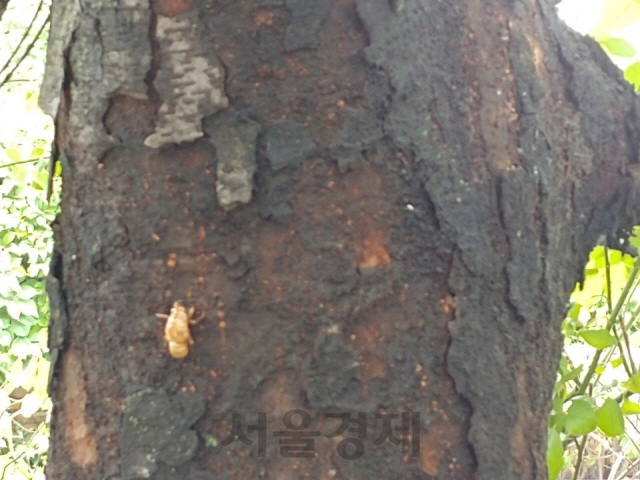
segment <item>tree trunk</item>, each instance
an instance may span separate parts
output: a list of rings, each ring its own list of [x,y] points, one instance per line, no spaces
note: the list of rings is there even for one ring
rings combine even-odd
[[[9,2],[9,0],[0,0],[0,20],[5,12]]]
[[[52,34],[41,104],[55,118],[64,185],[50,280],[53,418],[48,477],[52,479],[241,478],[545,479],[547,418],[561,345],[560,327],[569,295],[596,240],[632,224],[639,137],[636,97],[595,43],[569,31],[557,19],[551,1],[411,0],[140,0],[89,2],[58,0],[53,5]],[[174,342],[190,353],[183,359],[170,356],[164,337],[165,317],[176,300],[193,308],[192,345],[185,339]],[[292,444],[296,428],[307,432],[312,445]]]

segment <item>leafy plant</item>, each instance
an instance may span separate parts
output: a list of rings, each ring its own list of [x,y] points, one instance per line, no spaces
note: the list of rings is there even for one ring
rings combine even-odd
[[[0,241],[0,479],[44,479],[43,471],[48,447],[48,430],[47,419],[50,408],[47,387],[49,364],[46,344],[49,309],[43,282],[47,273],[52,240],[50,225],[57,211],[58,195],[54,194],[51,203],[46,202],[48,152],[52,137],[52,124],[37,107],[37,91],[42,75],[45,53],[46,38],[42,28],[34,28],[27,40],[25,35],[33,13],[39,16],[36,25],[43,25],[48,13],[42,1],[29,0],[17,3],[12,2],[3,16],[1,34],[9,48],[2,51],[3,85],[0,91],[0,110],[6,113],[0,119]],[[22,45],[24,49],[17,55],[11,56],[12,49]]]
[[[603,5],[600,20],[591,30],[589,34],[598,41],[605,50],[623,70],[625,79],[635,87],[636,92],[640,92],[640,57],[638,57],[638,45],[634,46],[628,39],[622,38],[627,35],[630,39],[633,34],[628,34],[629,30],[640,28],[640,0],[607,0]]]
[[[585,280],[582,286],[577,286],[571,298],[571,307],[563,326],[565,345],[553,399],[553,410],[551,415],[547,458],[550,480],[556,479],[564,467],[573,462],[573,479],[577,479],[584,462],[584,452],[588,439],[595,435],[611,439],[620,438],[629,458],[637,457],[640,451],[634,445],[638,421],[636,417],[639,413],[640,375],[637,364],[640,357],[640,304],[634,295],[640,280],[640,257],[634,258],[619,251],[599,246],[592,251],[585,269]],[[637,226],[630,242],[637,247],[640,243],[638,236],[640,230]],[[635,468],[635,464],[630,463],[628,468]]]
[[[0,185],[0,210],[4,213],[0,218],[0,439],[0,471],[10,478],[33,478],[37,470],[42,470],[47,447],[48,429],[45,422],[50,403],[47,394],[47,384],[49,364],[46,355],[46,330],[49,314],[47,298],[44,288],[44,280],[47,273],[52,237],[49,225],[54,219],[57,209],[57,196],[51,204],[45,201],[46,181],[45,160],[40,159],[35,163],[18,163],[6,169],[7,174]],[[12,160],[16,160],[17,151],[7,153],[5,148],[5,154]],[[42,155],[37,146],[30,155]]]
[[[636,93],[640,93],[640,45],[637,33],[640,28],[640,0],[562,0],[558,5],[558,12],[566,23],[583,34],[587,34],[596,40],[611,58],[614,63],[624,72],[624,78],[635,87]],[[594,25],[594,17],[598,17]]]

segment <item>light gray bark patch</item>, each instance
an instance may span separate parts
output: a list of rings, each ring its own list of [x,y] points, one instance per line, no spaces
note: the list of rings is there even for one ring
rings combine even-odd
[[[51,7],[51,19],[50,32],[47,47],[47,55],[44,75],[40,90],[39,105],[45,113],[55,118],[59,106],[61,89],[64,77],[64,53],[68,46],[77,23],[77,17],[79,10],[79,0],[59,0],[54,2]]]
[[[200,47],[206,43],[196,11],[169,18],[158,14],[156,36],[162,55],[160,68],[154,81],[154,86],[162,100],[154,133],[146,138],[145,145],[152,148],[158,148],[168,144],[191,141],[203,136],[202,125],[202,118],[227,108],[229,102],[224,91],[224,68],[210,48],[206,51]]]
[[[287,0],[286,4],[291,14],[291,22],[286,31],[284,41],[285,51],[290,52],[303,48],[314,49],[318,48],[318,34],[322,25],[330,13],[330,6],[326,0],[316,0],[312,1],[304,0]]]
[[[46,72],[41,89],[40,104],[44,111],[55,118],[62,98],[66,99],[64,107],[68,112],[68,130],[74,132],[74,144],[78,147],[74,153],[74,162],[70,171],[78,172],[91,169],[107,150],[113,147],[117,142],[109,136],[105,128],[95,128],[102,125],[110,96],[118,92],[138,97],[146,97],[147,89],[144,79],[151,65],[151,48],[148,36],[150,17],[149,1],[145,0],[109,0],[81,3],[77,0],[62,0],[53,3],[51,33],[48,47]],[[72,158],[65,156],[67,152],[61,151],[61,158]],[[64,78],[72,80],[64,87]],[[62,88],[67,88],[66,94],[62,96]]]
[[[108,93],[116,92],[140,98],[147,98],[147,86],[144,81],[147,72],[151,65],[151,51],[148,32],[151,15],[147,2],[137,1],[128,1],[127,5],[117,8],[109,8],[99,13],[101,39],[104,52],[102,59],[105,86]]]
[[[105,53],[102,47],[99,25],[94,18],[84,12],[78,18],[78,24],[67,52],[69,71],[65,73],[72,80],[68,85],[70,102],[63,107],[69,111],[68,130],[74,133],[74,144],[80,147],[76,150],[77,162],[73,165],[80,171],[92,168],[105,151],[112,147],[115,143],[114,139],[110,138],[105,129],[101,127],[108,104],[108,89],[103,81],[105,72],[100,62]]]
[[[300,163],[315,149],[315,145],[307,129],[300,123],[293,121],[282,121],[276,123],[270,127],[266,134],[266,154],[272,170],[276,172],[290,165],[296,165]]]
[[[162,389],[146,389],[127,397],[124,401],[119,439],[122,467],[122,478],[126,480],[149,478],[158,470],[158,462],[162,462],[171,467],[177,467],[189,461],[195,456],[198,445],[197,433],[190,427],[204,414],[205,408],[204,396],[197,394],[181,394],[170,395]]]
[[[145,0],[129,0],[122,2],[110,0],[83,5],[81,12],[79,0],[61,0],[53,2],[50,34],[48,45],[46,67],[40,95],[40,105],[44,112],[55,118],[60,100],[60,94],[64,77],[64,61],[74,33],[82,20],[96,31],[95,42],[88,43],[81,33],[76,36],[76,43],[83,44],[90,48],[93,52],[101,54],[101,69],[94,85],[93,97],[100,98],[102,92],[111,93],[116,91],[140,97],[146,96],[146,87],[144,77],[150,66],[151,55],[148,34],[150,15],[149,3]],[[74,79],[78,85],[78,76],[84,68],[74,69]],[[95,22],[96,17],[100,19],[99,23]]]
[[[211,121],[205,123],[204,129],[216,149],[217,167],[216,192],[219,204],[225,209],[229,209],[239,204],[251,202],[253,186],[253,178],[257,168],[256,157],[256,144],[260,126],[257,122],[238,118],[234,112],[223,112],[222,114],[214,116]]]

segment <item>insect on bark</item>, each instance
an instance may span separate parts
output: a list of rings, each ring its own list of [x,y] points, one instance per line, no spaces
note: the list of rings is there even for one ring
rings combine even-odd
[[[167,319],[165,326],[164,337],[169,353],[173,358],[180,359],[184,358],[188,355],[190,348],[194,343],[189,326],[198,322],[202,319],[204,315],[202,315],[197,318],[194,317],[195,310],[194,306],[187,309],[180,301],[175,301],[169,315],[160,313],[155,314],[158,318]]]

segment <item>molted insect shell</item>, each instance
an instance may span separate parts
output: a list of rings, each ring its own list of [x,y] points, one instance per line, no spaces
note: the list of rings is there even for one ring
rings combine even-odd
[[[189,351],[189,345],[186,343],[179,343],[171,341],[168,344],[168,349],[170,354],[173,358],[180,359],[184,358],[188,355]]]
[[[173,358],[180,359],[184,358],[188,355],[190,346],[194,344],[190,331],[189,325],[197,322],[198,320],[193,318],[195,309],[192,307],[188,309],[179,301],[174,302],[169,315],[157,313],[157,318],[167,318],[164,334],[164,338],[167,343],[169,353]]]
[[[165,338],[169,341],[180,343],[187,343],[191,341],[191,336],[189,326],[189,324],[192,320],[192,310],[187,310],[183,305],[178,302],[175,302],[170,315],[167,321],[165,331]]]

